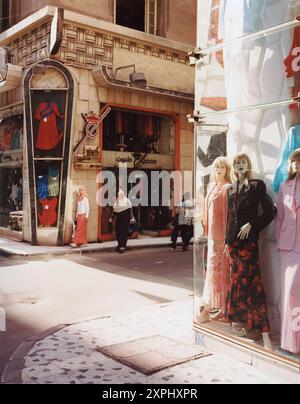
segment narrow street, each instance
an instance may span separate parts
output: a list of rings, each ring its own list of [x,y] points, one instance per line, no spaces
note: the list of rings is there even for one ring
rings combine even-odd
[[[122,313],[148,306],[185,300],[192,296],[193,288],[192,250],[184,254],[178,248],[177,253],[164,248],[160,249],[130,251],[122,256],[110,253],[98,253],[81,256],[66,256],[24,261],[0,257],[0,306],[6,310],[7,320],[7,332],[0,333],[0,374],[12,354],[23,341],[53,326],[97,318],[101,316]]]

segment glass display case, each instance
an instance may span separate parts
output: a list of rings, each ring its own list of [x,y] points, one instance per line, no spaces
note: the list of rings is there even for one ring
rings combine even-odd
[[[195,139],[195,192],[196,206],[195,229],[195,310],[194,317],[196,329],[225,339],[239,346],[243,346],[299,367],[300,363],[300,256],[297,252],[300,248],[300,218],[296,194],[286,195],[288,184],[297,184],[293,175],[288,183],[288,160],[292,152],[300,148],[300,56],[300,1],[278,0],[268,1],[198,0],[198,47],[193,57],[196,62],[196,100],[193,118],[196,122]],[[298,229],[290,233],[292,240],[290,247],[282,247],[283,234],[290,227]],[[287,200],[290,196],[296,200],[290,222]]]

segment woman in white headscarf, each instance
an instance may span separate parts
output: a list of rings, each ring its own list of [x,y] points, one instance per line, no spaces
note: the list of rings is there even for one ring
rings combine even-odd
[[[132,204],[128,198],[125,195],[124,191],[121,190],[118,194],[118,197],[115,203],[113,210],[113,214],[110,219],[110,223],[116,222],[115,228],[118,245],[116,249],[122,255],[126,250],[128,240],[129,236],[129,227],[130,223],[134,223]]]

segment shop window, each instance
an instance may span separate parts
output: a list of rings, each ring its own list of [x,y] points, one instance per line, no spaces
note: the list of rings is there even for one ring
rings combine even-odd
[[[140,153],[157,154],[170,155],[174,154],[174,125],[171,118],[156,115],[133,112],[126,112],[119,110],[114,110],[105,121],[103,133],[103,149],[109,151],[118,151],[134,153]]]
[[[157,0],[115,0],[115,20],[116,24],[140,31],[145,32],[152,34],[156,34],[157,22]]]
[[[300,27],[295,18],[298,14],[300,1],[296,0],[293,8],[287,9],[285,0],[255,2],[216,1],[203,0],[202,11],[198,25],[202,27],[206,24],[207,30],[203,29],[198,47],[203,49],[204,58],[196,67],[196,106],[198,124],[196,128],[195,189],[196,208],[195,227],[195,325],[203,344],[208,337],[226,338],[226,345],[230,340],[237,351],[242,346],[250,351],[263,350],[293,367],[299,378],[300,342],[299,313],[300,245],[294,223],[300,219],[297,199],[294,193],[296,168],[289,168],[289,159],[296,162],[299,158],[300,136],[300,110],[296,98],[299,93],[299,57]],[[232,166],[231,171],[225,159],[214,161],[219,155],[226,155]],[[270,14],[277,25],[270,29],[270,22],[264,18]],[[274,204],[278,207],[277,223],[275,222],[276,212]],[[224,39],[225,45],[214,46]],[[239,171],[239,164],[244,164],[244,168]],[[234,159],[241,152],[243,157]],[[220,175],[219,165],[224,169]],[[221,82],[226,92],[221,91]]]
[[[21,214],[23,206],[23,177],[22,173],[23,147],[23,115],[16,115],[3,119],[0,125],[0,227],[7,228],[18,231],[22,231],[22,216]]]
[[[33,135],[35,170],[36,196],[38,227],[58,227],[58,216],[60,200],[61,178],[61,173],[63,161],[64,147],[65,120],[66,100],[66,91],[54,90],[40,91],[32,91],[31,99],[33,112]]]

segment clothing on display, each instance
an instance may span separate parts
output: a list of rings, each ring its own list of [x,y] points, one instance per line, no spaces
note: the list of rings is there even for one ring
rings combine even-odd
[[[300,27],[296,27],[294,32],[294,36],[292,46],[289,54],[285,60],[284,59],[284,64],[286,68],[287,77],[290,78],[294,76],[295,74],[299,72],[299,62],[295,64],[296,63],[294,63],[296,59],[299,60],[300,34]]]
[[[48,195],[48,175],[39,175],[37,178],[37,195],[40,200],[44,200],[47,199]]]
[[[228,322],[242,323],[244,327],[249,331],[255,329],[261,332],[266,333],[270,331],[270,327],[268,319],[266,298],[259,265],[259,256],[258,241],[260,232],[272,222],[276,215],[277,211],[272,201],[268,196],[266,192],[266,186],[264,182],[260,180],[251,180],[248,185],[244,185],[240,191],[238,182],[229,186],[228,195],[228,213],[226,243],[229,249],[231,272],[231,286],[227,301],[226,318]],[[248,223],[252,225],[250,233],[247,239],[241,240],[238,236],[242,227]],[[262,215],[258,214],[260,205],[263,211]]]
[[[263,29],[263,24],[261,12],[262,8],[261,0],[260,1],[254,0],[222,0],[220,10],[219,37],[228,40],[236,38],[246,34],[257,32]]]
[[[228,183],[211,187],[208,192],[205,202],[205,221],[204,219],[205,234],[208,238],[208,245],[207,268],[203,297],[203,305],[212,308],[217,308],[225,312],[227,294],[229,290],[230,280],[230,267],[228,257],[224,254],[225,248],[225,241],[227,210],[227,191]]]
[[[0,149],[3,151],[7,151],[11,149],[12,137],[12,136],[11,132],[7,131],[6,131],[2,134],[0,134]]]
[[[266,297],[259,266],[259,251],[257,243],[247,243],[236,240],[229,248],[231,272],[231,284],[226,307],[225,317],[228,322],[235,323],[241,323],[247,331],[257,330],[262,333],[266,333],[270,332],[270,323],[269,325]]]
[[[230,185],[228,189],[228,212],[226,242],[227,245],[232,245],[237,239],[241,228],[246,224],[250,223],[252,227],[248,239],[244,241],[245,244],[258,241],[260,232],[272,222],[277,213],[275,205],[267,194],[266,190],[266,186],[264,182],[260,180],[251,180],[248,185],[243,186],[241,191],[238,190],[239,184],[237,183]],[[260,204],[263,210],[263,214],[259,216],[259,208]]]
[[[300,89],[300,70],[299,57],[300,51],[299,53],[300,43],[300,27],[296,27],[294,32],[294,36],[292,46],[289,54],[284,61],[285,68],[286,72],[288,78],[293,81],[292,90],[292,96],[295,97],[299,95]],[[298,103],[294,103],[289,106],[290,109],[299,109]]]
[[[57,104],[53,102],[44,102],[39,105],[35,115],[36,119],[40,121],[37,139],[36,144],[36,148],[40,150],[49,151],[55,149],[61,142],[63,137],[63,133],[58,133],[57,121],[57,117],[63,120],[63,116],[59,112]]]
[[[288,161],[290,156],[296,149],[300,148],[300,124],[293,127],[289,130],[287,139],[285,147],[280,165],[276,171],[275,178],[273,183],[273,187],[275,192],[279,192],[280,185],[287,180],[288,176]]]
[[[22,130],[20,129],[16,129],[13,134],[11,146],[12,151],[13,150],[17,150],[21,148],[22,146]]]
[[[276,227],[276,234],[278,242],[278,248],[280,252],[281,266],[281,283],[282,294],[281,301],[282,325],[281,348],[296,354],[300,354],[300,331],[293,327],[293,323],[300,307],[300,212],[300,190],[297,189],[297,178],[286,182],[281,185],[278,201],[278,213]]]
[[[57,224],[57,211],[56,211],[58,204],[58,198],[54,198],[52,199],[39,199],[39,201],[43,209],[41,214],[38,214],[39,220],[39,224],[42,226],[53,226]]]
[[[57,197],[59,196],[60,188],[60,172],[59,168],[49,168],[48,175],[48,197]]]

